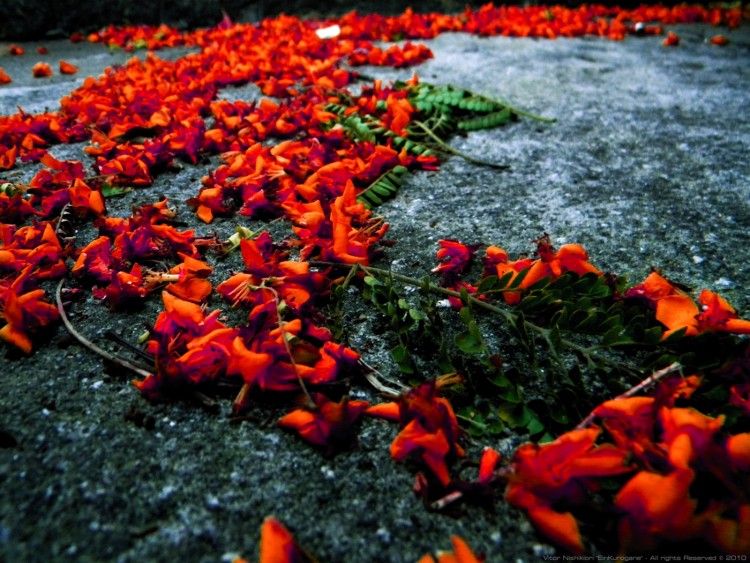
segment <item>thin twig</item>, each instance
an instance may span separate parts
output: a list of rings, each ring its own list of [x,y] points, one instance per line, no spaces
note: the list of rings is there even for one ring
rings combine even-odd
[[[107,330],[104,335],[106,338],[126,348],[143,359],[153,363],[155,357],[142,349],[134,345],[122,337],[110,330]]]
[[[281,314],[280,307],[281,300],[278,293],[273,287],[265,286],[253,286],[253,289],[262,289],[269,290],[274,296],[277,320],[277,324],[280,331],[283,344],[298,381],[309,407],[316,408],[317,406],[308,390],[306,385],[300,374],[289,343]]]
[[[486,166],[496,169],[503,170],[509,170],[511,166],[493,163],[470,156],[447,144],[428,127],[424,123],[415,120],[413,123],[420,128],[441,147],[442,150],[460,157],[468,161],[479,165]]]
[[[390,380],[377,370],[362,360],[361,358],[359,362],[366,370],[363,375],[371,385],[377,390],[383,393],[397,397],[410,388],[397,381]],[[399,387],[399,390],[389,387],[381,382],[376,375],[376,374],[381,376],[381,378]]]
[[[65,280],[61,279],[56,289],[56,301],[61,320],[68,331],[79,343],[93,352],[108,360],[143,377],[148,377],[153,374],[101,348],[89,340],[77,331],[68,318],[63,305],[61,294]]]

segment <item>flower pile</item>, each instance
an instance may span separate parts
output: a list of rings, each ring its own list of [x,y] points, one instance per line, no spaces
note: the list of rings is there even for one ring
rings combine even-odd
[[[335,20],[307,22],[286,15],[254,25],[224,21],[214,28],[185,33],[166,27],[107,28],[87,40],[129,50],[187,45],[200,49],[170,63],[151,53],[92,78],[62,99],[57,113],[0,115],[0,172],[23,162],[38,162],[39,170],[28,185],[0,182],[0,338],[27,355],[65,311],[47,298],[51,281],[72,280],[114,310],[160,296],[164,306],[146,336],[144,353],[154,361],[151,371],[133,384],[148,398],[156,401],[227,385],[235,390],[234,413],[240,416],[252,402],[282,396],[291,410],[277,422],[331,456],[356,444],[356,427],[364,415],[395,421],[400,429],[390,448],[392,458],[418,468],[415,490],[431,508],[442,509],[461,500],[492,504],[503,487],[507,501],[525,510],[540,532],[567,552],[584,553],[581,525],[590,525],[595,505],[614,531],[622,553],[655,549],[666,542],[699,541],[727,554],[750,551],[750,436],[743,418],[750,414],[750,368],[747,342],[733,335],[750,333],[750,327],[721,296],[705,289],[695,302],[689,292],[656,272],[634,287],[592,265],[583,246],[571,243],[555,249],[546,235],[536,241],[536,256],[513,259],[497,245],[484,248],[483,270],[477,282],[470,280],[479,246],[443,240],[437,255],[439,284],[404,281],[448,297],[468,329],[456,337],[457,348],[494,373],[504,424],[550,443],[522,445],[510,461],[485,448],[475,476],[466,479],[456,467],[468,457],[462,421],[487,429],[480,412],[457,408],[448,397],[457,389],[469,395],[481,386],[474,378],[453,373],[390,391],[393,401],[374,405],[348,397],[354,375],[372,376],[357,352],[338,342],[324,312],[348,284],[358,284],[404,339],[415,326],[428,327],[430,316],[393,296],[392,277],[377,268],[389,226],[371,208],[396,193],[405,173],[437,169],[448,149],[439,136],[503,125],[526,114],[463,90],[433,87],[416,78],[389,86],[377,81],[350,92],[358,65],[413,66],[433,56],[427,47],[408,42],[382,49],[371,41],[430,38],[446,31],[547,38],[595,35],[612,39],[663,32],[659,24],[698,22],[739,26],[742,8],[642,7],[626,11],[602,7],[497,7],[490,5],[455,16],[408,12],[396,17],[347,15]],[[639,346],[656,356],[638,367],[639,373],[663,373],[648,396],[632,394],[601,402],[576,430],[562,412],[554,426],[524,401],[520,388],[503,372],[501,356],[489,353],[471,309],[497,313],[510,322],[520,343],[531,351],[536,345],[527,332],[536,331],[549,345],[551,359],[565,346],[594,363],[591,350],[567,339],[563,333],[601,339],[601,347]],[[240,227],[228,242],[181,228],[166,199],[135,208],[128,218],[108,214],[107,198],[126,190],[147,188],[156,176],[182,161],[193,164],[214,153],[222,160],[187,201],[202,224],[236,216],[288,222],[292,233],[281,241]],[[260,560],[303,560],[307,558],[277,520],[265,521]],[[707,365],[683,352],[699,339],[716,339],[726,351],[721,366]],[[220,88],[254,82],[266,97],[256,101],[218,101]],[[53,144],[86,141],[86,161],[60,161],[47,152]],[[241,255],[242,271],[215,281],[213,260],[235,250]],[[460,537],[452,539],[455,555],[438,555],[438,561],[479,561]],[[74,227],[86,224],[97,230],[91,241],[77,241]],[[403,344],[392,355],[406,373],[408,351]],[[339,36],[321,39],[316,30],[338,24]],[[664,368],[678,359],[689,376],[683,378]],[[50,76],[53,68],[43,62],[33,68],[35,76]],[[232,308],[243,321],[230,324],[223,313]],[[60,73],[76,73],[75,67],[61,60]],[[11,80],[0,68],[0,85]]]

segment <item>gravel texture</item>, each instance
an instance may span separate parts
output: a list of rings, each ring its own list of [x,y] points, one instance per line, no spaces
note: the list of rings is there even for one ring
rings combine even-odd
[[[505,173],[451,158],[439,172],[414,174],[396,198],[379,209],[391,225],[389,237],[399,242],[387,253],[396,271],[421,276],[433,267],[438,238],[499,244],[512,254],[532,251],[532,241],[547,231],[556,245],[573,241],[585,245],[595,265],[639,282],[656,265],[669,277],[695,288],[718,290],[747,318],[750,314],[750,248],[747,234],[750,227],[750,28],[724,32],[732,42],[722,49],[705,41],[719,29],[695,25],[673,27],[683,41],[678,48],[662,47],[660,38],[542,40],[476,37],[449,33],[427,43],[436,57],[415,70],[423,81],[455,84],[558,120],[552,125],[529,120],[454,140],[459,150],[513,166]],[[428,512],[412,492],[413,468],[390,460],[388,448],[397,428],[378,420],[364,420],[357,450],[328,459],[274,426],[275,408],[250,413],[258,419],[236,425],[228,422],[229,400],[222,400],[217,413],[188,402],[151,405],[139,396],[126,375],[79,346],[60,327],[28,358],[0,349],[3,392],[0,396],[0,486],[0,560],[11,562],[56,561],[221,561],[234,553],[256,559],[260,524],[267,515],[276,515],[307,550],[323,561],[414,561],[430,550],[448,548],[450,534],[458,534],[490,561],[536,561],[555,552],[537,535],[521,512],[499,501],[491,511],[470,507],[458,518]],[[0,89],[0,113],[50,109],[86,76],[125,59],[98,46],[47,41],[47,61],[62,58],[81,66],[78,76],[31,79],[31,66],[39,59],[31,42],[24,57],[0,56],[0,64],[15,80]],[[153,187],[118,200],[116,214],[165,193],[181,212],[181,218],[201,234],[230,232],[239,218],[201,227],[183,202],[196,193],[207,168],[191,167],[160,178]],[[71,307],[71,318],[82,333],[101,343],[107,329],[133,341],[158,310],[155,300],[140,310],[113,314],[90,298]],[[370,363],[388,367],[374,337],[355,333]],[[410,77],[413,70],[363,69],[367,74],[390,79]],[[33,168],[24,166],[4,176],[17,182],[33,175]],[[80,147],[56,147],[56,157],[80,155]],[[476,456],[483,444],[471,444],[469,453]],[[610,556],[606,545],[594,552]],[[489,444],[507,451],[509,443]],[[358,395],[372,396],[360,385]],[[229,261],[224,271],[239,267]]]

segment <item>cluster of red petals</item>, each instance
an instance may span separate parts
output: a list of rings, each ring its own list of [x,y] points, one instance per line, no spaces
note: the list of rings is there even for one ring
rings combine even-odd
[[[354,442],[353,426],[369,406],[369,402],[356,400],[352,401],[345,397],[338,403],[319,393],[314,393],[310,395],[316,406],[312,408],[301,408],[293,411],[281,418],[278,422],[279,426],[295,431],[302,438],[310,443],[324,448],[332,453],[337,450],[348,446]]]
[[[438,552],[436,558],[428,554],[419,559],[418,563],[480,563],[485,560],[477,556],[463,539],[454,535],[451,539],[453,550],[452,552]]]
[[[402,460],[408,457],[417,458],[444,487],[452,481],[448,468],[448,459],[465,456],[465,452],[458,442],[460,433],[457,419],[448,400],[437,395],[440,381],[432,379],[417,386],[401,396],[398,402],[384,403],[371,407],[366,411],[369,415],[382,417],[399,422],[401,429],[391,446],[391,456],[396,460]]]
[[[513,470],[506,493],[508,501],[524,509],[541,532],[551,540],[572,553],[581,554],[584,550],[577,520],[573,513],[588,500],[589,491],[598,490],[608,477],[631,474],[621,485],[612,501],[619,515],[616,522],[621,552],[649,552],[661,546],[700,538],[723,553],[742,554],[750,551],[750,504],[737,485],[750,472],[750,433],[728,434],[722,431],[723,417],[711,418],[692,408],[675,407],[675,399],[688,399],[699,383],[695,377],[664,386],[655,396],[620,398],[602,403],[594,412],[603,426],[574,430],[543,446],[529,445],[519,448],[512,463]],[[693,496],[711,483],[713,499],[707,506]],[[596,445],[597,438],[606,442]]]
[[[739,318],[734,309],[724,298],[709,290],[703,289],[698,298],[698,303],[685,291],[656,272],[652,272],[643,283],[636,285],[628,291],[627,296],[644,298],[655,308],[656,319],[665,326],[664,338],[679,331],[689,336],[711,331],[727,332],[737,334],[750,334],[750,321]]]
[[[576,7],[535,5],[529,6],[499,6],[489,3],[476,9],[468,7],[461,14],[416,13],[409,9],[400,15],[388,16],[352,12],[339,18],[307,24],[312,28],[324,27],[336,22],[341,28],[341,38],[353,41],[391,41],[401,39],[431,39],[444,32],[465,32],[488,36],[537,37],[541,38],[576,37],[591,35],[620,40],[629,35],[662,34],[661,26],[697,22],[738,27],[744,18],[742,6],[725,7],[715,6],[707,7],[694,4],[665,5],[643,5],[629,10],[598,4],[586,4]],[[185,33],[161,24],[156,26],[111,27],[88,36],[89,41],[103,43],[111,47],[120,47],[130,51],[137,48],[155,49],[180,45],[205,45],[215,37],[214,30],[201,30]],[[215,30],[230,30],[236,27],[225,18]],[[353,52],[362,50],[360,44]],[[286,22],[296,20],[285,18]]]
[[[707,289],[702,290],[696,302],[683,288],[673,283],[654,271],[643,282],[632,287],[625,292],[625,297],[645,300],[655,311],[655,317],[665,328],[663,339],[678,332],[687,336],[693,336],[712,331],[740,334],[750,334],[750,320],[740,319],[735,310],[723,297]],[[484,277],[493,276],[507,280],[505,287],[513,289],[502,293],[504,301],[509,304],[518,304],[524,291],[545,278],[556,279],[565,273],[572,272],[580,276],[588,274],[603,276],[602,272],[589,262],[588,254],[582,246],[577,244],[565,244],[555,251],[547,235],[537,240],[537,259],[525,258],[510,260],[507,252],[496,246],[488,246],[485,251],[484,267]],[[442,262],[434,271],[449,275],[450,283],[444,284],[457,289],[465,288],[469,293],[476,293],[477,286],[458,279],[477,247],[469,247],[457,241],[441,241],[437,256]],[[460,300],[455,300],[454,306],[461,307]],[[522,281],[516,283],[518,276]]]
[[[485,249],[484,268],[483,277],[495,276],[506,281],[505,288],[513,288],[502,293],[504,301],[509,304],[516,304],[520,301],[524,291],[544,279],[556,279],[568,272],[584,275],[589,273],[601,276],[602,272],[589,262],[588,254],[580,244],[566,244],[555,250],[550,241],[549,236],[545,235],[536,241],[536,259],[525,257],[511,261],[507,252],[492,244]],[[443,273],[444,285],[459,290],[464,289],[471,294],[477,292],[477,286],[459,279],[466,271],[470,261],[479,245],[468,246],[456,241],[438,241],[441,247],[436,257],[443,262],[432,271]],[[460,299],[451,300],[453,307],[461,307]],[[520,283],[516,280],[521,275]]]
[[[65,260],[67,252],[63,248],[50,222],[40,222],[33,225],[17,228],[11,224],[0,225],[0,318],[6,322],[0,329],[0,338],[29,354],[32,348],[30,335],[57,320],[59,315],[56,307],[44,300],[45,290],[39,288],[38,284],[44,280],[58,279],[66,274],[67,270]]]
[[[52,75],[52,68],[48,63],[40,62],[34,65],[32,69],[33,76],[36,78],[40,78],[49,77]]]
[[[276,518],[270,516],[265,518],[261,528],[261,536],[259,544],[259,563],[311,563],[316,560],[297,544],[288,529]],[[476,556],[467,543],[461,537],[451,535],[452,552],[438,552],[437,559],[431,555],[426,555],[419,559],[418,563],[481,563],[484,559]],[[249,563],[247,559],[237,557],[232,559],[232,563]]]
[[[215,382],[221,378],[232,379],[244,388],[235,405],[236,410],[245,409],[250,391],[300,392],[300,380],[309,386],[333,383],[357,362],[359,355],[344,346],[332,342],[330,332],[315,325],[310,319],[308,306],[325,291],[327,281],[319,274],[308,271],[306,263],[271,261],[270,267],[259,270],[249,266],[245,273],[233,277],[218,286],[217,290],[235,304],[249,309],[247,325],[236,328],[227,326],[218,320],[221,311],[206,314],[200,304],[178,297],[174,287],[168,286],[163,293],[165,311],[158,316],[146,348],[155,358],[155,373],[136,385],[151,398],[158,399],[190,386]],[[243,256],[257,250],[245,245]],[[280,321],[283,307],[288,320]],[[189,292],[199,278],[193,278]]]
[[[71,274],[95,284],[94,295],[107,301],[114,308],[145,297],[148,292],[163,284],[158,283],[163,279],[171,281],[172,277],[145,272],[142,264],[181,260],[182,264],[175,266],[169,274],[177,278],[167,289],[197,303],[210,293],[211,285],[204,280],[196,281],[207,276],[212,269],[198,260],[198,251],[193,230],[180,231],[170,224],[175,215],[164,200],[152,205],[145,205],[135,210],[130,218],[102,218],[95,221],[99,228],[99,236],[79,250]]]

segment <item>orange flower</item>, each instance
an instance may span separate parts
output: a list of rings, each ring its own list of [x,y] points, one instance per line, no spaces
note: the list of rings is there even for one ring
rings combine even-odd
[[[717,46],[723,46],[721,47],[728,45],[730,42],[728,38],[725,36],[720,34],[714,36],[710,38],[709,43],[710,43]]]
[[[260,558],[259,563],[313,563],[314,560],[303,550],[296,544],[291,534],[279,521],[272,517],[267,517],[264,521],[261,531],[260,550]]]
[[[49,64],[41,62],[34,64],[32,71],[34,78],[50,77],[52,74],[52,70]]]
[[[482,454],[478,474],[478,482],[481,484],[486,484],[490,482],[494,479],[494,472],[496,467],[501,460],[501,455],[495,450],[489,447],[485,447]]]
[[[437,477],[444,486],[450,482],[450,477],[445,459],[450,452],[451,448],[445,433],[441,428],[430,432],[422,426],[418,420],[414,419],[403,428],[391,445],[390,451],[392,458],[398,461],[402,460],[413,452],[418,453],[421,458]]]
[[[82,249],[71,271],[72,275],[79,276],[86,274],[92,276],[99,281],[105,281],[110,279],[112,272],[112,258],[111,254],[112,244],[110,238],[106,236],[101,236],[95,239]]]
[[[276,361],[276,357],[270,353],[260,352],[249,349],[241,337],[235,337],[232,346],[232,351],[227,369],[227,375],[241,375],[246,384],[258,387],[263,390],[291,391],[299,389],[299,384],[293,373],[291,378],[283,380],[273,375],[272,369]]]
[[[199,303],[206,299],[211,292],[213,288],[212,284],[206,278],[212,273],[213,268],[204,262],[183,253],[178,253],[183,262],[169,270],[169,274],[178,278],[167,286],[166,290],[180,298],[194,302]]]
[[[587,429],[570,431],[552,442],[541,446],[529,444],[520,447],[516,452],[513,462],[514,473],[510,477],[506,498],[509,502],[526,510],[529,517],[544,535],[574,554],[582,554],[583,546],[576,520],[570,512],[560,512],[552,508],[558,501],[570,506],[585,500],[587,488],[593,487],[595,478],[617,475],[633,470],[627,463],[627,452],[611,445],[594,446],[600,430],[592,427]]]
[[[0,67],[0,85],[4,84],[8,84],[12,82],[12,80],[10,76],[6,73],[2,67]]]
[[[666,38],[664,39],[662,44],[665,46],[674,47],[680,45],[680,40],[678,36],[673,32],[669,32]]]
[[[654,428],[656,417],[655,400],[651,397],[631,397],[611,400],[603,403],[594,409],[594,414],[601,419],[604,426],[612,437],[617,446],[626,451],[631,451],[640,458],[646,453],[653,450]]]
[[[17,347],[27,354],[31,352],[32,344],[29,334],[37,329],[48,325],[57,320],[59,316],[57,307],[43,300],[45,292],[42,288],[18,295],[11,287],[4,290],[0,286],[0,317],[7,322],[0,330],[0,338]]]
[[[426,555],[419,559],[418,563],[480,563],[484,560],[477,557],[465,541],[460,537],[453,535],[451,541],[453,548],[453,552],[438,552],[436,560],[432,555]]]
[[[750,433],[747,432],[734,435],[728,438],[726,442],[726,450],[728,454],[732,468],[736,471],[750,471]]]
[[[710,451],[715,435],[724,423],[724,416],[716,418],[709,417],[691,408],[662,408],[659,414],[659,418],[662,429],[662,440],[668,448],[669,461],[676,469],[687,469],[692,461],[699,457],[703,456],[705,451]]]
[[[324,447],[329,454],[340,448],[347,447],[352,443],[354,436],[352,428],[369,404],[365,401],[350,401],[346,396],[339,402],[334,402],[323,394],[313,393],[311,397],[316,405],[314,409],[303,408],[295,410],[281,418],[277,424],[282,427],[293,430],[299,434],[303,439],[313,444]]]
[[[750,321],[739,319],[735,311],[727,301],[715,293],[704,289],[699,296],[698,300],[703,305],[700,311],[696,303],[687,295],[683,294],[670,295],[659,299],[656,303],[656,317],[667,329],[664,334],[665,338],[678,330],[685,329],[685,335],[696,335],[708,331],[719,331],[737,334],[750,334]]]
[[[715,293],[704,289],[699,296],[698,299],[702,306],[702,310],[698,318],[702,330],[714,330],[728,332],[736,334],[750,334],[750,321],[739,319],[735,311],[727,301]]]
[[[530,258],[525,258],[514,261],[510,261],[507,253],[502,249],[496,246],[490,246],[486,249],[485,268],[485,275],[495,275],[500,279],[504,277],[510,273],[511,275],[508,281],[508,286],[512,284],[520,272],[531,267],[533,262]],[[503,298],[507,304],[517,304],[521,298],[521,292],[503,292]]]
[[[462,456],[466,453],[458,443],[459,431],[457,419],[450,404],[446,399],[437,396],[438,387],[445,384],[441,379],[430,380],[411,389],[401,397],[398,403],[388,403],[376,405],[367,409],[367,414],[400,421],[402,430],[397,436],[391,446],[391,456],[397,460],[401,460],[412,454],[420,458],[444,486],[451,483],[446,458],[452,455]]]
[[[681,541],[699,535],[704,528],[704,520],[695,514],[697,503],[690,496],[689,491],[694,475],[691,470],[677,469],[666,475],[662,475],[648,471],[640,471],[625,484],[615,497],[614,504],[625,513],[620,522],[618,529],[621,547],[629,551],[650,551],[656,548],[661,540]]]
[[[655,302],[665,297],[673,295],[684,294],[680,287],[671,282],[656,271],[652,271],[642,283],[630,288],[627,292],[627,297],[641,297],[653,302]]]
[[[520,284],[521,288],[527,288],[546,277],[556,278],[567,272],[572,272],[582,275],[593,272],[597,275],[603,275],[600,271],[588,262],[588,256],[583,247],[577,244],[564,244],[556,253],[550,242],[549,237],[546,235],[537,241],[538,245],[537,252],[539,259],[532,264],[527,275]]]
[[[70,75],[78,73],[78,68],[76,66],[69,63],[63,60],[59,61],[59,70],[61,74]]]
[[[333,247],[329,250],[330,258],[349,264],[358,263],[365,265],[369,264],[368,250],[371,244],[383,236],[387,227],[380,222],[374,222],[370,226],[359,229],[355,229],[352,224],[354,219],[366,220],[370,214],[361,203],[357,203],[355,187],[351,181],[347,181],[343,194],[335,199],[330,211],[330,218],[333,229]]]

